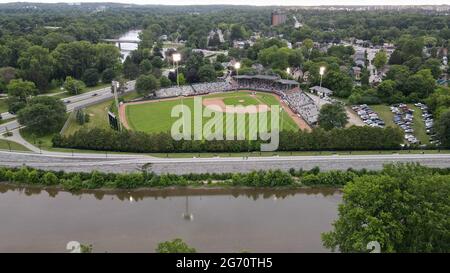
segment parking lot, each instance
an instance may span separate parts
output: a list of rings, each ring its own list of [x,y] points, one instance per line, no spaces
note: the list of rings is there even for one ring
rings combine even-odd
[[[406,141],[411,144],[420,144],[420,142],[414,134],[413,124],[414,120],[414,110],[408,107],[406,104],[401,103],[399,104],[395,104],[390,107],[391,112],[394,114],[393,119],[394,123],[400,127],[404,132],[405,133],[404,137]]]
[[[415,106],[420,108],[422,112],[422,119],[425,125],[426,130],[426,134],[429,136],[431,145],[432,144],[439,145],[440,143],[434,130],[434,121],[433,116],[428,110],[428,106],[422,103],[416,103]]]
[[[351,107],[353,111],[355,111],[357,114],[366,125],[373,127],[379,127],[381,128],[385,126],[385,124],[384,120],[379,117],[378,113],[377,113],[370,108],[367,104],[364,104],[360,105],[354,105]]]

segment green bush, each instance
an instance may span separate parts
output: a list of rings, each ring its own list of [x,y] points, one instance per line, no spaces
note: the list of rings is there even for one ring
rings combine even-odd
[[[43,177],[43,183],[46,185],[57,185],[59,183],[59,179],[58,178],[54,173],[50,172],[46,172]]]
[[[151,152],[160,153],[183,152],[236,152],[259,151],[261,142],[257,141],[238,140],[232,141],[187,141],[183,140],[177,141],[172,138],[169,132],[165,133],[157,133],[149,134],[141,132],[129,131],[123,131],[119,132],[110,130],[96,128],[94,129],[82,129],[69,136],[56,135],[52,141],[55,147],[86,149],[94,150],[131,152],[144,153]],[[403,141],[403,133],[397,128],[388,127],[386,128],[375,128],[367,126],[359,127],[354,126],[349,128],[337,129],[326,131],[319,128],[310,132],[302,131],[295,132],[291,131],[286,131],[280,132],[280,143],[278,149],[279,151],[340,150],[363,150],[386,149],[398,149]]]
[[[34,184],[38,184],[42,181],[40,181],[40,177],[38,172],[37,170],[33,170],[28,173],[28,182]]]
[[[70,191],[78,191],[82,189],[83,188],[83,184],[80,176],[78,175],[77,175],[70,179],[64,179],[62,183],[64,189]]]

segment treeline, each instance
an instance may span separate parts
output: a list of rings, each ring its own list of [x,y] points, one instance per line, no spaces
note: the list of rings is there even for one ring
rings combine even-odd
[[[95,128],[93,129],[82,129],[69,136],[55,135],[52,141],[54,147],[85,149],[93,150],[150,153],[197,152],[239,152],[260,151],[261,141],[234,140],[226,141],[187,141],[183,140],[177,141],[173,139],[169,133],[163,133],[149,134],[141,132],[125,131],[120,132],[104,129]],[[403,135],[399,129],[390,127],[385,128],[355,127],[356,126],[344,129],[334,129],[327,131],[319,128],[315,129],[310,132],[303,131],[293,132],[284,131],[280,133],[280,138],[279,151],[340,150],[369,150],[398,149],[403,140]]]
[[[331,171],[323,172],[317,167],[310,170],[292,169],[287,172],[278,170],[258,171],[253,171],[249,173],[211,173],[178,175],[172,174],[163,174],[159,175],[144,170],[140,172],[119,174],[94,171],[89,173],[81,172],[47,171],[27,167],[15,168],[0,167],[0,182],[8,182],[22,185],[57,186],[69,191],[77,191],[83,189],[98,189],[102,188],[119,189],[132,189],[148,187],[193,186],[211,185],[224,186],[267,187],[314,186],[343,186],[358,177],[383,175],[392,176],[402,174],[406,177],[412,174],[429,175],[450,175],[450,168],[442,169],[430,168],[411,163],[409,164],[388,164],[380,171],[357,170],[349,169],[345,171]]]

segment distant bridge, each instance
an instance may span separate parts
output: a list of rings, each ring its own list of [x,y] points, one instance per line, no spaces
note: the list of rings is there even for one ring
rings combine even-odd
[[[137,44],[141,41],[137,40],[132,40],[116,39],[102,39],[102,41],[107,42],[113,43],[117,43],[120,50],[121,50],[121,44],[124,43],[132,43]]]

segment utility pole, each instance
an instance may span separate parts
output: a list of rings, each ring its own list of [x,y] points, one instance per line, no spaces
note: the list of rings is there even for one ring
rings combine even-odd
[[[112,85],[113,91],[117,113],[116,120],[117,118],[118,131],[121,131],[121,125],[119,111],[119,104],[117,91],[119,83],[120,82],[114,81],[113,80]]]

